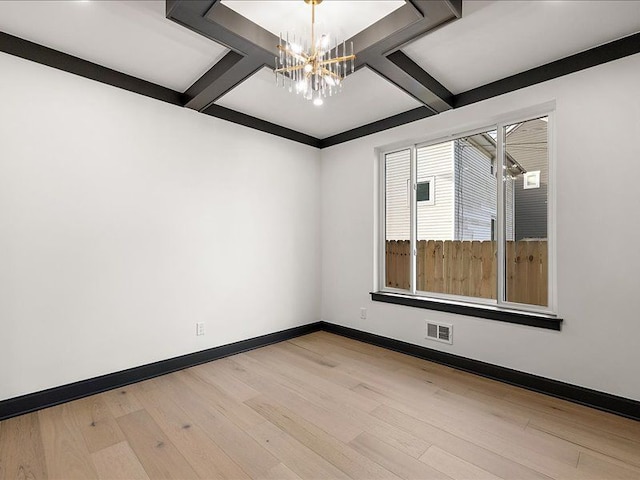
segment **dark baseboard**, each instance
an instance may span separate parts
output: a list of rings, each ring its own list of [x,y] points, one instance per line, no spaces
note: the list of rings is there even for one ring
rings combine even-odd
[[[622,397],[518,371],[440,351],[373,334],[350,328],[326,322],[321,322],[321,328],[325,331],[434,362],[509,384],[552,396],[625,417],[640,421],[640,402]]]
[[[301,326],[201,351],[180,356],[77,382],[5,400],[0,402],[0,420],[6,419],[120,387],[204,363],[239,353],[279,342],[317,331],[321,329],[321,322]]]
[[[246,351],[283,341],[320,330],[325,331],[406,354],[513,385],[640,421],[640,402],[491,364],[334,324],[322,321],[285,330],[153,363],[5,400],[0,402],[0,420],[6,419],[134,383]]]

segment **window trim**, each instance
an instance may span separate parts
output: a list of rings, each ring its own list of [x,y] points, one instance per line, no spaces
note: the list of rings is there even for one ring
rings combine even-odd
[[[480,310],[476,316],[487,318],[482,312],[493,311],[530,315],[540,318],[557,319],[557,294],[556,289],[557,267],[556,244],[556,191],[555,102],[549,102],[545,104],[491,118],[490,122],[478,122],[475,126],[459,129],[452,129],[444,134],[440,133],[431,138],[396,143],[387,147],[376,147],[378,171],[377,235],[378,267],[375,271],[374,290],[372,295],[383,296],[388,293],[394,299],[398,297],[411,299],[411,306],[423,305],[419,308],[439,307],[432,309],[441,310],[442,304],[458,305],[463,304],[468,311]],[[386,273],[385,256],[386,234],[385,230],[386,200],[385,155],[409,149],[411,153],[411,173],[413,181],[411,190],[412,204],[417,204],[415,197],[417,193],[417,174],[416,149],[497,129],[497,159],[503,166],[505,161],[504,148],[504,128],[509,125],[547,116],[548,163],[549,179],[548,178],[547,243],[549,264],[548,273],[548,306],[540,306],[508,302],[504,291],[505,273],[497,276],[498,300],[468,297],[428,292],[406,291],[385,286]],[[505,245],[506,231],[503,205],[505,201],[503,189],[498,188],[497,211],[501,214],[497,215],[498,267],[500,271],[505,272]],[[411,245],[412,259],[410,267],[410,279],[412,287],[416,285],[415,259],[417,252],[415,209],[411,210]],[[496,164],[499,171],[503,170]]]
[[[564,320],[555,315],[501,308],[495,305],[483,305],[458,301],[446,301],[434,298],[410,295],[386,291],[382,292],[370,292],[372,301],[380,302],[438,311],[487,319],[559,331]]]
[[[539,170],[535,171],[528,172],[524,174],[523,183],[523,189],[536,189],[540,187],[540,171]],[[535,185],[533,186],[529,186],[528,184],[528,180],[529,176],[534,176],[535,178]]]
[[[420,200],[416,199],[419,204],[427,206],[435,205],[435,176],[429,176],[424,178],[421,180],[416,182],[416,197],[418,192],[418,187],[422,184],[428,184],[429,200]]]

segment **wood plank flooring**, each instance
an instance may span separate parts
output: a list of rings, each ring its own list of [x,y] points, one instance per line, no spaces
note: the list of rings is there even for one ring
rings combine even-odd
[[[346,479],[438,479],[535,480],[548,479],[591,480],[640,479],[640,423],[327,333],[316,333],[230,357],[115,390],[0,422],[0,479]]]

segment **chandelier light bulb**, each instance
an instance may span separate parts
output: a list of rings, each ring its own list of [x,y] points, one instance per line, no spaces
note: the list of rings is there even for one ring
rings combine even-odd
[[[297,92],[306,92],[307,88],[307,81],[304,79],[300,80],[299,80],[296,85]]]
[[[309,63],[305,64],[305,65],[303,69],[305,73],[309,73],[312,72],[313,68],[312,64]]]
[[[321,106],[323,103],[323,99],[319,97],[317,97],[313,100],[313,104],[316,106]]]

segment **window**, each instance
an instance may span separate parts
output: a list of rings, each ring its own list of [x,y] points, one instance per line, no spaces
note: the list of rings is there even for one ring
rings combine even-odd
[[[465,135],[452,135],[444,141],[413,145],[381,155],[384,196],[381,203],[382,241],[380,291],[409,295],[414,299],[463,302],[485,307],[552,313],[553,303],[550,261],[554,258],[549,247],[550,218],[549,115],[502,123]]]
[[[540,171],[533,171],[525,173],[524,182],[523,188],[525,189],[540,188]]]
[[[434,184],[435,180],[434,177],[429,177],[429,179],[427,180],[418,181],[417,185],[416,196],[418,202],[427,202],[426,204],[430,205],[434,205],[435,201],[434,194]]]

